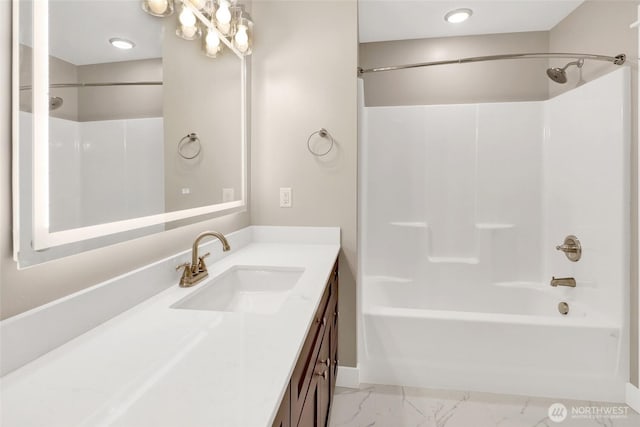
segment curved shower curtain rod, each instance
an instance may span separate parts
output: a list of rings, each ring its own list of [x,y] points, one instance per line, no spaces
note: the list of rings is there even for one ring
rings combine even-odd
[[[358,68],[358,74],[370,73],[406,69],[443,65],[469,63],[497,60],[518,59],[552,58],[585,59],[611,62],[616,65],[621,65],[625,63],[626,59],[626,54],[620,54],[614,57],[601,55],[573,53],[524,53],[520,54],[508,54],[461,58],[454,60],[448,60],[418,63],[412,64],[393,66],[373,68],[368,69]]]
[[[125,86],[162,86],[164,82],[160,81],[140,81],[136,82],[113,82],[91,83],[66,83],[50,84],[48,88],[73,88],[96,87]],[[21,86],[19,90],[31,90],[33,86]]]

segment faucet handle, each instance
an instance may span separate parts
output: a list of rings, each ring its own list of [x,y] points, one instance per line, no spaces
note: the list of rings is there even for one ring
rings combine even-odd
[[[177,266],[176,267],[176,271],[181,269],[182,268],[186,268],[188,269],[191,265],[190,263],[186,262],[181,264]]]
[[[564,252],[564,253],[569,260],[573,262],[576,262],[580,260],[582,253],[582,247],[580,242],[577,237],[573,235],[568,235],[564,240],[562,244],[555,247],[556,250]]]
[[[176,267],[176,270],[181,270],[179,269],[184,268],[181,278],[179,283],[180,287],[187,287],[191,280],[193,276],[191,264],[187,262],[181,264]]]
[[[206,263],[205,265],[204,259],[210,255],[210,253],[208,252],[203,255],[198,257],[199,261],[198,263],[197,270],[199,272],[206,272],[207,270]]]

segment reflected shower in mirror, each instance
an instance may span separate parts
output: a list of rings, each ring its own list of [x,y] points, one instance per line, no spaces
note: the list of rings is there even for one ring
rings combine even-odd
[[[45,245],[46,252],[33,252],[34,237],[27,226],[37,217],[38,207],[32,202],[39,171],[31,165],[43,149],[48,149],[48,233],[72,232],[102,225],[225,204],[244,205],[244,60],[229,50],[223,50],[214,59],[205,55],[200,42],[190,42],[176,36],[177,14],[167,18],[152,16],[144,11],[141,1],[50,0],[48,4],[48,55],[45,63],[34,51],[34,9],[32,1],[19,1],[19,42],[17,47],[19,58],[19,108],[17,123],[19,131],[20,249],[18,256],[21,265],[27,265],[163,230],[175,219],[182,225],[191,220],[177,217],[129,228],[126,232],[89,233],[86,237],[97,237],[90,241]],[[34,140],[37,118],[35,80],[44,71],[37,66],[48,63],[48,143],[41,145]],[[193,212],[201,220],[206,212]],[[194,133],[198,138],[185,138]]]

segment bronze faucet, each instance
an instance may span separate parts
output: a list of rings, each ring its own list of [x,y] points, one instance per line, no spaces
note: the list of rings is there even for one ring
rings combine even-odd
[[[221,241],[223,251],[225,252],[230,250],[229,243],[223,234],[213,231],[206,231],[197,236],[192,246],[192,263],[184,263],[176,267],[176,271],[183,267],[184,269],[179,285],[181,287],[191,287],[198,283],[208,276],[207,268],[204,259],[211,254],[207,253],[202,256],[198,256],[198,247],[200,242],[204,237],[209,236],[216,237]]]
[[[559,286],[576,287],[576,281],[575,279],[571,277],[563,278],[558,278],[552,277],[552,279],[550,283],[551,286],[555,287]]]

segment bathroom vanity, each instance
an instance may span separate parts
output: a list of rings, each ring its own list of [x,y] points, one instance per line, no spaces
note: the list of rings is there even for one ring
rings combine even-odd
[[[302,350],[297,361],[287,390],[274,421],[273,426],[278,427],[301,426],[326,426],[335,385],[338,361],[337,351],[338,347],[337,337],[338,327],[338,262],[336,261],[324,291],[323,296],[314,316],[312,325],[306,336]]]
[[[0,323],[3,376],[0,381],[1,394],[0,423],[5,426],[45,425],[49,426],[102,425],[139,426],[211,425],[228,427],[279,426],[325,426],[337,373],[338,279],[337,255],[340,249],[339,228],[277,227],[251,227],[227,235],[232,251],[223,253],[219,240],[206,242],[200,249],[211,252],[208,278],[192,288],[181,288],[175,267],[190,258],[190,250],[7,320]]]

